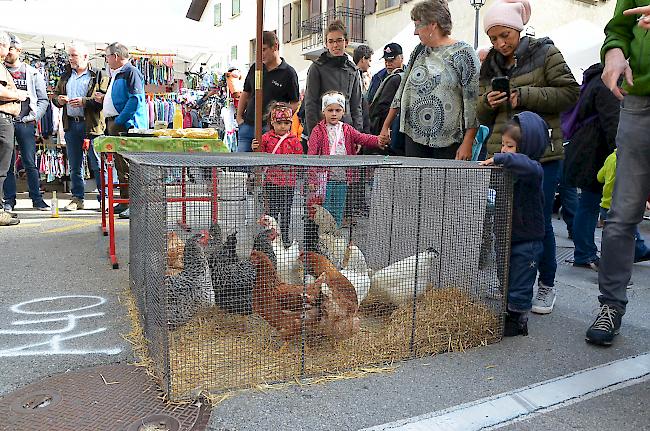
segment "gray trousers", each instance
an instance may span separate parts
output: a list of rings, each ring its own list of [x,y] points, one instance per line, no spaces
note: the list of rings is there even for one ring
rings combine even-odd
[[[3,187],[11,163],[11,159],[13,155],[14,147],[14,127],[13,120],[3,114],[0,114],[0,197],[2,201],[4,200]]]
[[[605,226],[602,241],[599,273],[600,303],[609,305],[624,314],[628,300],[626,290],[631,277],[634,258],[636,225],[642,221],[646,200],[650,192],[650,97],[626,96],[622,104],[616,141],[617,147],[617,160],[616,177],[611,206]]]

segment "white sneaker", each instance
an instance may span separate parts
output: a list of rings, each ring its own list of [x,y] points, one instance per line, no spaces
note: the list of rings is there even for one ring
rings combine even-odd
[[[540,282],[538,282],[538,288],[536,296],[533,299],[531,312],[538,314],[550,314],[553,310],[556,299],[556,294],[554,288],[547,286]]]

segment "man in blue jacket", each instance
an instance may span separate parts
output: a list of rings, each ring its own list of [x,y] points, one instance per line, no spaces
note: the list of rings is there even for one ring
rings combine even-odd
[[[103,111],[106,121],[106,130],[108,135],[117,136],[133,128],[148,128],[148,115],[144,89],[144,81],[141,72],[129,62],[129,52],[127,47],[117,42],[109,45],[106,49],[106,61],[110,69],[111,79],[106,94],[96,93],[96,102],[103,102]],[[128,180],[129,166],[122,156],[115,154],[115,163],[120,183],[126,184],[120,188],[120,197],[129,199],[128,186]],[[121,218],[129,218],[128,204],[120,204],[115,207],[115,212],[119,214]]]

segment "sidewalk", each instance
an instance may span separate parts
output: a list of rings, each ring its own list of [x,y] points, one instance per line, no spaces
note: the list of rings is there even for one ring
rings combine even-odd
[[[250,391],[226,400],[212,409],[209,430],[357,430],[423,415],[650,351],[650,263],[636,264],[630,295],[630,302],[621,333],[613,347],[606,349],[586,345],[583,334],[597,311],[597,273],[560,263],[557,276],[558,300],[554,313],[547,316],[532,316],[530,323],[530,336],[504,340],[491,346],[400,363],[394,372],[357,379],[310,386],[297,386],[264,392]],[[107,240],[100,231],[101,214],[91,210],[62,214],[60,219],[50,219],[49,214],[31,210],[31,201],[21,201],[17,208],[22,223],[16,227],[0,229],[0,265],[3,269],[0,298],[0,363],[0,397],[60,372],[92,372],[94,366],[124,365],[134,360],[130,345],[121,337],[130,331],[130,323],[118,294],[128,287],[128,265],[121,265],[119,270],[112,270],[107,255]],[[639,429],[650,422],[648,380],[629,387],[511,425],[507,429],[560,430],[581,428],[624,431]],[[118,260],[128,262],[128,221],[116,221]],[[562,223],[555,221],[559,257],[570,256],[572,243],[568,240]],[[113,390],[120,377],[104,376],[106,383],[99,380],[99,385]],[[143,400],[113,398],[116,411],[121,404],[134,406]],[[93,315],[72,320],[47,321],[70,313]],[[612,403],[621,408],[628,420],[622,422],[609,410]],[[650,223],[645,222],[641,231],[650,238]],[[66,339],[59,344],[52,342],[56,334]],[[26,325],[15,325],[20,320],[36,321]],[[19,310],[49,314],[19,314]],[[14,332],[30,329],[32,333],[19,335]],[[62,208],[68,201],[62,197],[58,203]],[[629,402],[615,401],[624,396]],[[63,255],[67,264],[61,265]]]

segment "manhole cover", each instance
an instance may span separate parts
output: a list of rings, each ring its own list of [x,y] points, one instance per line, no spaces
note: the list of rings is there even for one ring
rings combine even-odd
[[[29,393],[19,398],[12,403],[10,409],[15,413],[31,414],[42,412],[58,404],[61,400],[61,395],[55,391],[51,391],[38,391]]]
[[[127,429],[127,431],[178,431],[180,427],[180,423],[173,417],[166,415],[153,415],[140,419],[139,419],[130,425]]]

